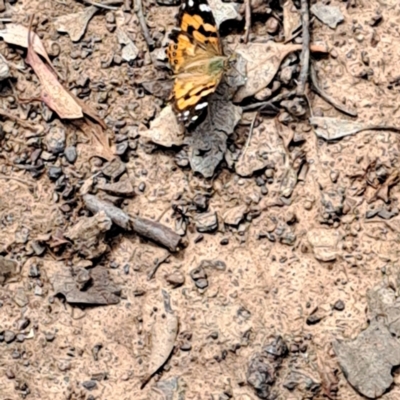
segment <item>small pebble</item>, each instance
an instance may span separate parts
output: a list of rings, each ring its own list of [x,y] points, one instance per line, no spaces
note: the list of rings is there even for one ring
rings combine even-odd
[[[14,332],[7,330],[4,333],[4,340],[6,343],[10,343],[14,341],[16,338],[16,334]]]
[[[183,285],[185,282],[185,278],[183,274],[179,271],[175,271],[167,276],[166,279],[166,280],[169,284],[175,288],[176,288]]]
[[[181,350],[184,351],[190,351],[192,349],[192,345],[188,342],[184,342],[186,343],[183,343],[180,347]]]
[[[345,309],[345,305],[343,301],[341,300],[337,300],[339,301],[336,301],[333,307],[335,310],[339,311],[343,311]]]
[[[89,381],[84,381],[82,384],[83,387],[88,390],[92,390],[96,388],[97,386],[97,382],[93,380],[87,380]]]
[[[57,166],[51,166],[48,170],[48,175],[50,179],[55,181],[56,180],[62,175],[62,168]]]
[[[64,154],[66,159],[70,164],[74,164],[77,159],[77,152],[76,147],[72,146],[70,146],[65,149]]]

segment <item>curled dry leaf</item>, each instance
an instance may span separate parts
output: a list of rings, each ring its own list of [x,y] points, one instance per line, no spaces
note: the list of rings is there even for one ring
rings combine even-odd
[[[192,170],[201,174],[207,178],[212,177],[216,168],[222,160],[227,148],[226,142],[228,137],[233,131],[235,127],[240,120],[242,112],[241,108],[234,105],[216,93],[213,97],[208,110],[208,114],[202,124],[198,125],[193,131],[185,137],[185,143],[190,145],[189,157]]]
[[[154,143],[165,147],[180,146],[183,144],[184,134],[184,130],[181,124],[179,124],[173,111],[171,106],[169,104],[161,111],[159,116],[154,120],[150,124],[150,129],[144,130],[140,132],[141,137],[148,139]]]
[[[71,95],[62,85],[54,74],[50,69],[40,58],[36,53],[32,45],[32,32],[28,32],[28,46],[27,61],[39,78],[41,85],[41,95],[42,101],[46,103],[47,106],[58,114],[60,118],[73,119],[82,118],[83,116],[82,108],[77,103]]]
[[[244,58],[247,62],[247,81],[238,91],[235,95],[234,102],[240,102],[244,99],[255,94],[267,86],[272,81],[278,70],[283,60],[291,53],[302,49],[302,45],[290,44],[283,44],[270,41],[266,44],[255,43],[243,44],[239,45],[236,52]],[[327,47],[322,44],[315,44],[310,46],[310,51],[324,53],[328,51]]]
[[[164,298],[165,318],[158,317],[153,325],[151,337],[152,347],[148,367],[148,371],[145,377],[143,378],[141,388],[143,389],[144,387],[155,373],[165,364],[172,352],[178,332],[178,318],[174,313],[171,308],[169,296],[167,292],[163,289],[162,293]]]
[[[84,34],[86,30],[87,26],[93,15],[97,12],[98,8],[94,6],[85,8],[85,10],[77,13],[70,14],[56,18],[54,22],[55,27],[58,32],[68,33],[68,34],[73,42],[79,41]]]
[[[4,30],[0,30],[0,37],[7,43],[23,47],[28,49],[28,41],[29,29],[22,25],[16,24],[7,24]],[[52,64],[49,58],[46,50],[42,42],[37,34],[31,31],[30,35],[32,48],[36,53],[41,55],[51,67],[53,71],[57,73]]]
[[[238,54],[235,61],[235,67],[228,70],[224,77],[224,81],[219,86],[216,92],[210,98],[208,112],[204,121],[185,137],[185,143],[190,146],[189,153],[189,157],[192,170],[200,173],[205,177],[212,177],[216,168],[221,161],[226,151],[226,142],[228,137],[233,131],[235,127],[241,118],[242,113],[242,109],[232,104],[231,100],[238,86],[241,86],[245,81],[245,75],[246,61]]]
[[[208,3],[212,9],[215,20],[218,27],[225,21],[230,20],[240,20],[241,18],[239,11],[240,5],[232,2],[227,3],[220,0],[209,0]]]

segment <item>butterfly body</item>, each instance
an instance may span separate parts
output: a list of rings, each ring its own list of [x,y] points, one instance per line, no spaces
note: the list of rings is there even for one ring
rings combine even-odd
[[[196,121],[207,108],[208,104],[207,97],[215,91],[222,78],[228,59],[223,53],[221,43],[213,14],[206,0],[183,0],[179,15],[179,29],[174,31],[171,35],[171,42],[168,48],[167,53],[171,67],[174,73],[175,79],[172,96],[174,109],[179,120],[188,125]]]

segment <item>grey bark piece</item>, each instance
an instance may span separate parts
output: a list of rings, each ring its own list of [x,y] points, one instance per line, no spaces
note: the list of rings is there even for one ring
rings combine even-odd
[[[337,341],[332,344],[339,361],[340,366],[349,383],[361,394],[369,398],[375,399],[379,397],[390,387],[393,382],[391,371],[394,366],[400,365],[400,342],[390,334],[388,328],[375,319],[366,330],[359,334],[355,340],[351,341]]]

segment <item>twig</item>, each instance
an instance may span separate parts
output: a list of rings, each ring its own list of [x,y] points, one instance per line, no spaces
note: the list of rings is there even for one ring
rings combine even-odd
[[[288,91],[290,92],[281,93],[276,96],[270,100],[268,101],[251,104],[247,106],[242,107],[243,111],[251,111],[256,109],[260,109],[260,111],[265,108],[269,107],[272,110],[277,112],[281,111],[272,103],[276,103],[291,97],[295,95],[297,91]]]
[[[151,37],[150,34],[145,18],[143,14],[142,0],[135,0],[135,10],[137,14],[146,42],[150,50],[154,47],[154,41]]]
[[[344,105],[325,92],[321,89],[318,83],[316,72],[314,67],[311,63],[310,70],[310,74],[312,86],[313,91],[316,93],[332,106],[338,110],[348,115],[353,117],[357,117],[358,115],[356,111],[351,110],[347,109]]]
[[[154,266],[152,269],[148,274],[147,279],[148,281],[152,279],[160,266],[162,264],[167,261],[170,256],[169,252],[168,254],[167,254],[159,260],[157,258]]]
[[[11,119],[17,122],[23,127],[39,133],[39,132],[44,130],[42,126],[41,125],[37,126],[35,126],[24,120],[18,117],[8,113],[0,110],[0,116],[2,116],[6,118]]]
[[[139,217],[131,217],[121,209],[106,201],[102,200],[91,194],[86,194],[82,196],[87,208],[94,214],[103,211],[111,219],[113,223],[129,231],[133,231],[140,235],[157,243],[165,247],[172,252],[177,251],[181,240],[180,236],[168,227],[158,222]]]
[[[305,92],[305,88],[309,73],[310,57],[310,43],[309,20],[309,7],[308,0],[301,0],[301,6],[302,28],[302,41],[301,64],[301,69],[299,77],[299,82],[297,90],[297,95],[303,96]]]
[[[98,3],[91,0],[83,0],[83,2],[99,8],[102,8],[108,10],[118,10],[118,7],[114,7],[111,5],[120,4],[122,3],[122,0],[112,0],[106,1],[103,3]]]
[[[255,122],[259,114],[260,110],[256,112],[253,119],[251,123],[249,134],[247,139],[246,142],[245,146],[241,155],[238,161],[240,160],[240,158],[243,158],[245,154],[250,143],[254,128]]]
[[[248,43],[251,25],[251,0],[245,0],[245,32],[244,37],[243,39],[244,43]]]

